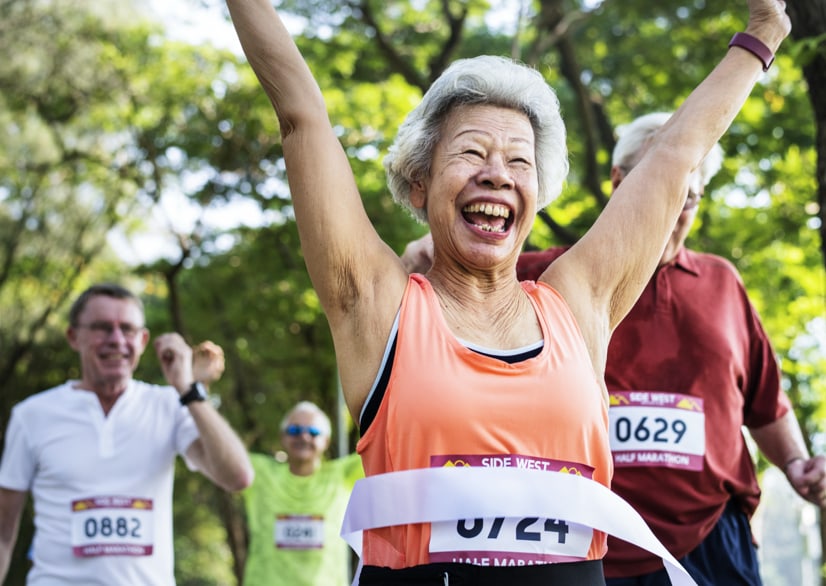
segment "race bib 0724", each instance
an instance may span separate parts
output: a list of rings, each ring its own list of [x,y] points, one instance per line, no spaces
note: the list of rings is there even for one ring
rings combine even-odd
[[[431,523],[430,562],[445,562],[464,563],[483,566],[521,566],[580,560],[585,559],[592,540],[593,529],[564,520],[535,517],[516,518],[497,517],[491,518],[464,519],[453,522]],[[459,455],[431,457],[431,466],[458,466],[513,467],[546,471],[552,473],[575,474],[591,478],[593,471],[590,467],[579,464],[513,454],[492,455]],[[484,487],[478,487],[480,492],[484,492]]]

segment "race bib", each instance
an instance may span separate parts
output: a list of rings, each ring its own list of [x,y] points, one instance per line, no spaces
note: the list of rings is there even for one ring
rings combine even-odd
[[[573,561],[585,559],[592,540],[593,529],[564,520],[535,517],[494,517],[432,523],[429,550],[431,563],[442,562],[464,563],[483,566],[518,566]],[[477,455],[431,456],[431,467],[463,466],[468,467],[509,467],[577,475],[591,478],[594,469],[579,464],[511,454],[481,456]],[[478,487],[483,494],[485,487]]]
[[[702,399],[694,396],[675,393],[640,391],[613,391],[609,394],[610,400],[609,416],[610,442],[615,467],[651,466],[690,470],[702,470],[705,451],[705,418]]]
[[[274,528],[274,540],[276,548],[297,550],[320,549],[324,546],[324,517],[319,515],[277,515]]]
[[[116,556],[147,556],[152,554],[154,530],[153,501],[148,499],[114,496],[100,496],[71,501],[71,540],[74,556],[79,557]]]

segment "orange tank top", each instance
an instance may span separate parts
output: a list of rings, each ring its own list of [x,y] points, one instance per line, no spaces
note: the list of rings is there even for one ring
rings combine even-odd
[[[375,418],[357,445],[367,476],[397,471],[447,465],[483,465],[493,457],[526,457],[569,464],[564,470],[574,467],[608,488],[613,469],[609,446],[607,406],[578,325],[562,297],[548,285],[528,281],[521,283],[540,320],[544,344],[539,356],[512,364],[483,355],[464,346],[449,330],[430,282],[421,275],[412,274],[400,307],[396,353],[385,393]],[[431,562],[429,523],[381,528],[364,532],[363,563],[397,569]],[[602,559],[606,550],[606,535],[594,530],[586,559]]]

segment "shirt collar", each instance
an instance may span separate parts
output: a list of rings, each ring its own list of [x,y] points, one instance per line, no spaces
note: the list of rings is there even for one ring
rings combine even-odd
[[[685,271],[690,273],[695,276],[700,276],[700,268],[695,255],[683,246],[682,246],[675,257],[668,265],[678,267]]]

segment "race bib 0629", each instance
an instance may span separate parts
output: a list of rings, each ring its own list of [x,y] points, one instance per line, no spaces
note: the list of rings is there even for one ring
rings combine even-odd
[[[609,393],[610,399],[609,418],[610,432],[610,442],[615,467],[652,466],[691,470],[702,470],[705,451],[705,418],[702,398],[675,393],[644,391],[613,391]]]

